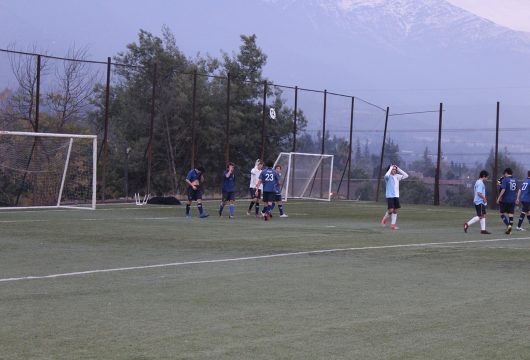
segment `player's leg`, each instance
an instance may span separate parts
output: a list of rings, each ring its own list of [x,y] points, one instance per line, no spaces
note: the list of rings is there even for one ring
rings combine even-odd
[[[218,213],[221,218],[222,214],[222,213],[226,203],[227,199],[227,194],[226,192],[222,192],[222,197],[219,208]]]
[[[247,211],[247,215],[250,215],[250,211],[251,211],[255,204],[256,190],[255,188],[249,188],[249,191],[251,200]]]
[[[202,202],[202,193],[200,190],[196,190],[197,203],[197,207],[199,211],[199,217],[201,218],[205,218],[209,216],[209,215],[205,213]]]
[[[283,202],[281,196],[282,195],[277,195],[277,197],[276,199],[278,203],[278,207],[280,215],[280,217],[281,217],[285,218],[289,216],[284,212]]]
[[[234,192],[230,192],[228,197],[229,205],[229,217],[232,218],[234,217],[235,213],[235,194]]]
[[[508,220],[508,224],[507,229],[505,233],[507,234],[511,234],[513,225],[514,212],[515,208],[515,203],[509,203],[507,204]]]
[[[190,216],[190,210],[192,202],[194,199],[194,192],[192,188],[188,188],[188,193],[187,195],[188,199],[186,203],[186,210],[185,215],[186,213],[186,218],[189,218]]]
[[[262,196],[262,191],[259,189],[256,190],[255,207],[255,216],[258,217],[259,217],[260,211],[260,200]]]
[[[477,205],[473,205],[475,206],[476,213],[476,216],[475,216],[465,223],[464,224],[464,230],[466,233],[469,227],[470,226],[478,221],[480,221],[482,216],[483,216],[483,210],[482,212],[483,205],[481,204]],[[482,221],[481,223],[481,231],[482,229]]]
[[[506,217],[506,213],[509,212],[506,210],[507,204],[500,202],[499,205],[500,212],[500,216],[504,224],[507,226],[509,225],[509,221],[507,215]]]
[[[393,211],[391,215],[391,226],[390,226],[392,230],[397,230],[399,229],[396,224],[397,224],[397,219],[398,215],[397,212],[400,207],[399,198],[393,198]]]
[[[387,210],[381,220],[381,225],[384,226],[386,225],[389,217],[391,217],[391,215],[393,212],[393,199],[391,198],[387,198]]]

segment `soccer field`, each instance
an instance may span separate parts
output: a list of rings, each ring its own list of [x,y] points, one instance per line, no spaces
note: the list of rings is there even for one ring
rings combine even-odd
[[[234,219],[216,217],[217,202],[206,202],[207,219],[184,219],[184,207],[117,205],[98,206],[96,211],[68,210],[0,212],[0,359],[467,359],[530,359],[530,232],[515,232],[507,236],[495,211],[489,211],[488,226],[493,235],[481,235],[477,223],[465,234],[461,225],[474,215],[474,209],[404,205],[397,222],[401,229],[392,232],[378,224],[386,205],[369,202],[315,202],[289,201],[285,206],[289,219],[276,216],[268,222],[245,215],[247,201],[239,201]]]

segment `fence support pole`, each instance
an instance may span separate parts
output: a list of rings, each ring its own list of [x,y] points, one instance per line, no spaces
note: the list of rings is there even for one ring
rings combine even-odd
[[[34,132],[39,132],[40,102],[40,91],[41,69],[41,55],[38,55],[37,58],[36,80],[36,89],[35,110],[35,117]]]
[[[440,176],[441,168],[440,170],[441,162],[441,137],[442,133],[443,103],[440,103],[439,108],[439,122],[438,137],[437,160],[436,170],[435,174],[434,193],[434,198],[433,205],[438,206],[440,205]]]
[[[266,106],[267,94],[268,86],[267,81],[264,81],[263,103],[262,106],[262,118],[261,139],[261,159],[265,159],[265,128],[266,110]]]
[[[492,182],[492,201],[490,201],[490,208],[495,209],[496,207],[495,199],[497,198],[498,194],[497,182],[498,174],[498,150],[499,140],[500,118],[500,102],[497,102],[496,113],[496,132],[495,145],[494,164]]]
[[[230,98],[231,84],[231,80],[230,73],[228,73],[227,78],[227,87],[226,110],[226,116],[225,139],[225,165],[226,163],[227,165],[230,160],[230,136],[229,138],[230,130]]]
[[[384,157],[386,138],[387,130],[389,115],[389,107],[387,107],[386,110],[385,122],[383,140],[380,162],[378,173],[378,177],[376,193],[376,202],[380,201],[379,200],[380,182],[381,184],[382,170]]]
[[[153,141],[154,129],[155,107],[156,93],[157,71],[157,63],[155,63],[153,68],[152,89],[151,109],[150,126],[149,132],[148,157],[147,161],[148,165],[147,174],[147,183],[146,194],[149,194],[151,190],[151,181],[152,165]]]
[[[194,70],[193,75],[192,101],[192,105],[191,128],[191,145],[190,154],[191,169],[195,168],[195,151],[196,143],[195,145],[196,139],[195,129],[196,113],[196,99],[197,77],[197,70]]]
[[[109,56],[107,59],[107,73],[106,80],[105,101],[104,124],[104,134],[102,142],[102,147],[103,157],[102,161],[101,182],[101,198],[104,203],[106,199],[106,174],[108,159],[108,128],[110,100],[110,87],[111,65],[111,59]]]
[[[351,110],[350,119],[349,140],[349,145],[348,162],[347,193],[347,199],[350,200],[350,190],[351,174],[352,152],[352,143],[353,127],[354,109],[355,101],[355,97],[351,97]]]
[[[294,107],[294,111],[293,130],[293,143],[292,152],[296,152],[296,148],[297,130],[297,116],[298,108],[297,110],[298,104],[298,86],[295,86],[295,90]]]

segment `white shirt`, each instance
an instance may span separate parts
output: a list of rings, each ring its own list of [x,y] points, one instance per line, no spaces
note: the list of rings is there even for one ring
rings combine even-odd
[[[250,181],[249,188],[256,188],[256,183],[258,182],[260,174],[261,174],[261,170],[260,170],[256,167],[254,167],[251,171],[251,177]],[[259,188],[261,191],[263,188],[263,184],[261,184]]]
[[[391,175],[392,167],[388,170],[384,177],[386,182],[386,198],[399,198],[399,181],[408,178],[408,174],[406,173],[398,167],[396,175]]]

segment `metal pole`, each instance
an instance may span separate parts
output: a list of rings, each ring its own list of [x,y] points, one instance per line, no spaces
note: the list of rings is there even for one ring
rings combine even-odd
[[[354,107],[355,99],[353,96],[351,99],[351,107],[350,122],[349,143],[348,165],[348,175],[347,180],[348,178],[347,187],[347,199],[350,200],[350,190],[351,174],[352,152],[352,141],[353,129]]]
[[[267,90],[268,86],[267,81],[264,81],[263,103],[262,112],[262,119],[261,140],[261,159],[265,159],[265,128],[266,108]]]
[[[383,163],[385,148],[387,130],[389,114],[389,107],[387,107],[386,110],[385,122],[384,131],[383,141],[381,153],[380,163],[378,173],[378,177],[376,195],[376,202],[380,201],[379,200],[379,195],[380,187],[382,172]]]
[[[437,161],[435,176],[434,193],[434,200],[433,205],[438,206],[440,205],[440,183],[441,149],[441,139],[442,131],[443,103],[440,103],[439,110],[439,121],[438,138]]]
[[[152,86],[151,113],[149,134],[148,155],[147,189],[146,190],[146,195],[150,194],[151,188],[152,159],[153,147],[154,124],[155,112],[156,89],[157,75],[157,63],[154,63],[153,72]]]
[[[225,140],[225,164],[228,164],[230,157],[230,140],[229,136],[230,132],[230,100],[231,80],[230,73],[228,73],[227,80],[227,89],[226,110],[226,119]]]
[[[498,190],[497,186],[498,170],[498,150],[499,140],[500,118],[500,102],[497,102],[496,115],[496,131],[495,146],[494,163],[492,183],[492,199],[496,199],[498,194],[497,195]],[[490,208],[494,209],[496,206],[495,201],[490,201]]]
[[[197,70],[194,70],[193,74],[193,78],[192,101],[192,106],[191,129],[191,154],[190,158],[191,162],[191,169],[195,168],[195,151],[196,143],[195,145],[196,139],[195,129],[196,113],[196,99],[197,77]]]
[[[40,91],[41,69],[41,55],[37,56],[36,86],[36,90],[35,109],[35,119],[34,130],[35,132],[39,132],[39,119],[40,109],[39,111],[40,105]]]
[[[295,92],[294,107],[294,111],[293,130],[293,143],[292,152],[296,152],[296,148],[297,128],[297,116],[298,108],[297,110],[298,104],[298,86],[295,86]]]
[[[101,197],[103,202],[105,202],[106,194],[106,171],[108,160],[108,127],[110,100],[110,87],[111,65],[111,59],[109,56],[107,59],[107,73],[106,80],[105,101],[104,124],[104,134],[102,144],[103,158],[102,162],[101,181]]]
[[[325,148],[326,128],[326,124],[327,102],[327,90],[324,90],[324,94],[323,115],[322,136],[321,154],[325,154]],[[320,167],[321,169],[321,176],[320,193],[320,197],[323,197],[324,174],[324,167],[322,163]]]

